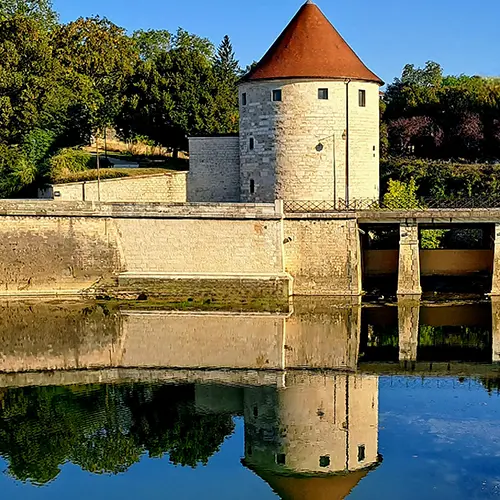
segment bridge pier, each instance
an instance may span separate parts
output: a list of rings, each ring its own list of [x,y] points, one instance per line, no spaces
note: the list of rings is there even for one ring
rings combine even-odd
[[[399,264],[398,273],[398,287],[397,294],[401,296],[409,295],[410,296],[418,296],[422,294],[422,290],[420,282],[420,265],[418,223],[413,219],[400,224]]]
[[[492,284],[492,288],[491,295],[496,296],[500,296],[500,224],[495,224],[494,233],[494,250],[493,265]]]
[[[496,296],[491,298],[492,312],[492,363],[500,363],[500,297]]]
[[[419,330],[420,302],[416,300],[399,300],[398,301],[398,318],[399,340],[399,362],[413,362],[417,361],[417,354]]]

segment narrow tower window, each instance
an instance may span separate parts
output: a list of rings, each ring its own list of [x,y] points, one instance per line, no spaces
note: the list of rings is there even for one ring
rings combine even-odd
[[[364,90],[359,90],[359,106],[362,107],[366,107],[366,91]]]
[[[331,461],[330,460],[330,456],[321,456],[319,462],[321,468],[325,468],[330,466]]]
[[[277,454],[276,457],[276,463],[279,465],[285,465],[286,463],[286,455],[284,454]]]
[[[362,462],[365,460],[366,456],[366,454],[365,445],[359,445],[358,448],[358,462]]]
[[[249,140],[249,149],[252,150],[254,149],[255,145],[255,140],[252,136]]]
[[[275,103],[276,102],[282,101],[282,89],[272,90],[272,99]]]
[[[318,99],[323,100],[327,100],[329,99],[329,95],[328,88],[322,88],[318,89]]]
[[[243,106],[246,106],[247,104],[247,95],[246,93],[242,93],[241,100]]]
[[[255,182],[252,178],[250,181],[250,194],[254,194],[255,192]],[[254,414],[257,411],[256,406],[254,409]],[[255,415],[257,417],[258,415],[259,414]]]

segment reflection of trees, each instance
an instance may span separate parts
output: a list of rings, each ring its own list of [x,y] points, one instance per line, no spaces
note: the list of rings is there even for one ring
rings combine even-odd
[[[488,349],[489,345],[490,331],[484,327],[456,326],[437,326],[421,325],[419,329],[419,334],[418,343],[420,347],[444,346],[447,345],[461,347],[466,347],[473,346],[482,349]],[[397,326],[373,326],[367,344],[368,347],[388,346],[393,347],[398,347],[399,341],[399,334]]]
[[[483,377],[478,380],[479,381],[491,396],[495,391],[499,395],[500,393],[500,378],[491,378]]]
[[[149,397],[148,393],[136,391],[130,394],[127,403],[131,409],[134,416],[134,422],[132,428],[133,433],[148,452],[151,457],[156,458],[168,453],[172,464],[195,467],[199,462],[206,464],[211,456],[218,451],[225,437],[233,433],[234,425],[232,419],[229,415],[224,416],[196,413],[194,406],[194,386],[160,386],[156,388],[154,397]]]
[[[190,386],[179,387],[154,385],[102,385],[104,386],[22,388],[6,390],[0,394],[0,454],[9,462],[9,473],[18,480],[44,484],[54,479],[59,474],[59,466],[69,460],[87,471],[100,474],[105,473],[116,474],[125,471],[140,459],[142,454],[148,452],[151,457],[160,457],[167,453],[173,463],[195,467],[199,462],[206,464],[211,456],[218,450],[225,437],[233,431],[233,423],[230,415],[225,417],[199,414],[194,411],[194,388]]]

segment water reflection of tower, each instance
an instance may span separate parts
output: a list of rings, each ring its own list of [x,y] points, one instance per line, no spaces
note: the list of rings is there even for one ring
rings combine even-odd
[[[353,374],[340,374],[330,375],[295,372],[284,375],[282,387],[245,388],[244,395],[245,435],[245,464],[269,483],[278,493],[287,498],[317,499],[328,493],[333,498],[344,498],[355,485],[378,461],[378,378],[374,376],[360,376]]]

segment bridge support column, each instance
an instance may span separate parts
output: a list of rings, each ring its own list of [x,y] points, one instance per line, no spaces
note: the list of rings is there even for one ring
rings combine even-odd
[[[492,363],[500,363],[500,297],[496,296],[491,298],[492,308]]]
[[[492,288],[491,295],[500,296],[500,224],[495,224],[494,239],[494,248],[493,267],[492,284]]]
[[[398,286],[397,295],[408,295],[412,296],[421,295],[422,291],[420,283],[420,265],[418,225],[415,219],[401,224],[400,229],[399,262],[398,277]]]
[[[418,300],[408,300],[400,299],[398,302],[398,316],[399,338],[399,362],[417,361],[417,355],[419,328],[419,324],[420,304]]]

